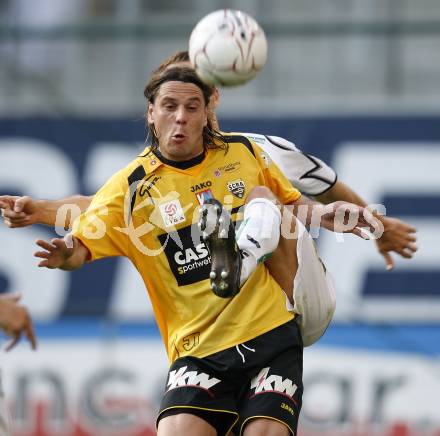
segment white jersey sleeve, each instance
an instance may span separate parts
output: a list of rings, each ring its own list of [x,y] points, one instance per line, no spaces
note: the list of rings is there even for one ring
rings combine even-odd
[[[240,133],[243,135],[256,142],[269,156],[278,166],[295,187],[305,194],[312,196],[322,194],[333,186],[337,180],[337,176],[334,170],[323,161],[311,155],[304,153],[291,142],[281,137],[264,135],[252,133]]]

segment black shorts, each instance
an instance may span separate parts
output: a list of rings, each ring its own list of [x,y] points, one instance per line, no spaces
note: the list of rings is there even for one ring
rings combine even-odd
[[[164,417],[181,413],[189,413],[200,417],[216,428],[219,435],[226,435],[232,428],[235,436],[241,435],[247,422],[254,418],[267,418],[282,422],[288,427],[292,435],[296,434],[298,419],[302,403],[303,385],[302,381],[303,361],[303,349],[301,337],[296,321],[292,320],[252,340],[200,359],[189,356],[177,359],[170,368],[157,422]]]

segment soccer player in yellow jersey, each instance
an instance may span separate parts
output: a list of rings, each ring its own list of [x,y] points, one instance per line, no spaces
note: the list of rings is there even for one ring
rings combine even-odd
[[[238,135],[224,136],[209,128],[207,108],[212,90],[201,81],[191,68],[172,68],[160,74],[153,75],[145,90],[148,103],[148,125],[153,138],[153,145],[110,179],[95,195],[89,208],[74,227],[73,233],[64,239],[36,242],[43,250],[34,254],[41,259],[39,266],[72,270],[80,267],[86,262],[109,256],[128,256],[144,279],[171,365],[158,418],[158,435],[227,435],[234,426],[234,434],[257,435],[281,435],[296,434],[302,395],[302,341],[292,312],[287,311],[285,295],[263,263],[259,264],[234,298],[220,298],[211,291],[209,278],[210,266],[208,248],[203,244],[198,226],[199,208],[207,199],[216,198],[228,207],[234,220],[247,197],[260,200],[253,203],[262,212],[260,217],[270,217],[276,228],[280,223],[280,212],[267,198],[277,199],[282,204],[294,204],[301,195],[272,163],[266,159],[257,145]],[[296,246],[293,238],[289,243]]]
[[[265,264],[272,275],[288,295],[294,311],[301,314],[300,322],[302,338],[306,346],[315,342],[326,329],[332,317],[335,307],[335,297],[328,271],[323,271],[312,240],[303,225],[299,223],[297,227],[298,233],[297,255],[300,259],[299,270],[295,270],[295,259],[291,259],[290,246],[277,250]],[[365,201],[345,184],[338,180],[336,174],[329,166],[319,159],[301,152],[293,143],[282,138],[252,133],[239,134],[257,142],[266,153],[265,157],[276,162],[294,186],[299,187],[302,192],[324,203],[330,203],[340,200],[366,206]],[[11,227],[20,227],[36,223],[55,225],[58,208],[66,204],[72,205],[79,211],[85,211],[93,198],[77,195],[65,199],[50,201],[36,201],[29,197],[0,196],[0,207],[4,213],[5,223]],[[384,257],[388,270],[395,266],[390,254],[393,251],[406,258],[410,258],[417,249],[414,236],[416,229],[404,222],[395,218],[378,216],[384,228],[382,236],[376,240],[377,248]],[[182,50],[167,58],[154,73],[158,73],[171,66],[190,66],[188,52]],[[213,128],[219,129],[215,112],[219,99],[218,89],[213,89],[208,110],[208,118]],[[244,265],[242,279],[246,278],[251,270]],[[307,197],[303,196],[300,203],[308,203]],[[240,190],[239,185],[235,185],[235,189]],[[64,226],[68,228],[70,224],[66,222]]]

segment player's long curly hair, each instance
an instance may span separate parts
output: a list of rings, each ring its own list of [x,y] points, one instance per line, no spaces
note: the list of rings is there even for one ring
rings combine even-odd
[[[154,104],[159,89],[162,84],[169,81],[176,81],[195,84],[202,92],[205,104],[207,107],[214,88],[206,84],[200,79],[191,67],[177,66],[175,67],[165,67],[157,69],[152,75],[149,82],[144,89],[144,95],[149,103]],[[207,126],[203,128],[203,144],[205,149],[221,149],[227,152],[228,148],[228,144],[220,132],[212,128],[211,122],[208,120]],[[157,135],[153,124],[147,121],[148,129],[151,136],[151,151],[158,149],[159,143]],[[174,62],[170,62],[169,65]]]
[[[176,52],[165,59],[163,61],[159,66],[159,67],[152,72],[152,75],[161,73],[172,65],[177,66],[184,66],[182,65],[177,65],[180,64],[188,63],[190,62],[189,53],[187,50],[183,51],[184,50]],[[186,65],[189,67],[190,65],[191,64]]]

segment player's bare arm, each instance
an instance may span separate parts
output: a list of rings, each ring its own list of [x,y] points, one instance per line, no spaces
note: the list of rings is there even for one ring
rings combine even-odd
[[[392,269],[395,265],[390,253],[394,252],[405,258],[410,259],[417,250],[416,241],[416,228],[399,219],[376,214],[375,217],[382,223],[384,230],[382,235],[376,242],[378,250],[384,258],[388,269]],[[319,201],[326,204],[339,200],[347,201],[353,203],[366,207],[366,202],[355,192],[348,186],[338,180],[333,187],[324,193],[314,197]]]
[[[73,222],[76,217],[87,209],[93,197],[91,196],[75,195],[57,200],[36,200],[28,196],[16,196],[4,195],[0,197],[0,208],[6,225],[11,228],[16,228],[25,227],[34,224],[44,224],[52,227],[58,225],[66,229],[71,228]],[[67,213],[59,213],[65,206],[72,206]]]
[[[32,349],[36,349],[37,345],[37,342],[33,327],[31,318],[26,308],[18,303],[21,298],[21,294],[16,293],[14,294],[10,294],[0,295],[0,328],[4,331],[6,335],[10,336],[12,339],[7,345],[5,349],[8,351],[12,349],[19,341],[22,335],[24,334],[31,344]]]
[[[367,208],[347,201],[334,201],[324,206],[321,204],[303,195],[299,199],[292,203],[285,206],[294,215],[308,228],[322,227],[333,232],[351,233],[364,239],[370,239],[365,232],[365,229],[374,234],[381,231],[381,223],[372,214]]]
[[[42,250],[34,253],[35,257],[42,259],[37,266],[52,269],[57,268],[68,271],[78,269],[86,262],[90,255],[89,251],[81,242],[81,241],[70,234],[68,234],[63,238],[53,238],[50,242],[42,240],[37,240],[36,243]]]

